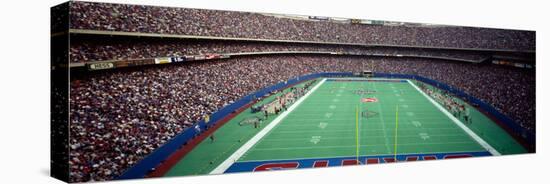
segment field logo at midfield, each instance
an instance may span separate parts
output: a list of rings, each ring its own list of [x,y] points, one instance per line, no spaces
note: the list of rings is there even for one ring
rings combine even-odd
[[[485,151],[481,152],[465,152],[443,153],[410,154],[394,155],[365,156],[355,157],[318,158],[304,159],[277,160],[255,161],[236,162],[223,173],[243,172],[258,171],[280,170],[306,168],[316,168],[337,166],[358,165],[364,165],[384,163],[407,162],[411,161],[432,160],[450,159],[459,158],[491,156],[491,153]]]
[[[373,102],[378,102],[378,99],[376,98],[362,98],[361,101],[362,102],[366,103]]]

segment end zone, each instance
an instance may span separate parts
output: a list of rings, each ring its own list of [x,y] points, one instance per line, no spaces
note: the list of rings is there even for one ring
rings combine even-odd
[[[245,172],[270,171],[271,170],[282,170],[308,168],[316,168],[340,166],[355,165],[364,165],[385,163],[405,162],[427,160],[436,160],[460,158],[492,156],[490,152],[485,151],[483,152],[463,152],[441,153],[404,154],[398,155],[385,155],[365,156],[355,157],[357,156],[345,157],[323,158],[297,159],[287,160],[248,161],[242,162],[237,162],[231,165],[224,173]]]

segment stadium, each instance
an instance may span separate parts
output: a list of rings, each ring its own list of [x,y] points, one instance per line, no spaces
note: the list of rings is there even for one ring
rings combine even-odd
[[[273,14],[71,1],[52,8],[52,25],[52,50],[61,50],[69,62],[52,64],[52,78],[66,76],[62,69],[69,70],[69,79],[52,85],[52,109],[68,104],[69,111],[55,116],[69,117],[67,124],[52,117],[52,141],[52,149],[57,160],[52,161],[52,169],[67,170],[66,181],[83,182],[158,177],[182,176],[389,163],[534,153],[536,149],[535,138],[535,31],[497,29],[311,16]],[[64,90],[70,91],[66,97],[60,93]],[[64,131],[70,134],[63,140]]]

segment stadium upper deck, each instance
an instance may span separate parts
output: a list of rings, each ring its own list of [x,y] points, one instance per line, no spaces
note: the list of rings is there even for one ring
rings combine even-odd
[[[344,23],[329,21],[311,21],[272,16],[256,13],[196,9],[135,5],[96,3],[72,1],[70,8],[70,29],[76,29],[110,31],[150,33],[203,36],[263,39],[344,43],[393,45],[406,46],[431,47],[462,48],[507,50],[535,51],[535,31],[528,31],[448,26],[394,26]]]
[[[78,35],[71,37],[70,52],[71,62],[76,63],[100,61],[113,60],[140,59],[162,57],[175,57],[187,55],[222,54],[256,52],[290,52],[294,51],[311,52],[336,52],[344,54],[350,54],[392,56],[402,55],[403,56],[417,56],[438,58],[447,58],[460,61],[479,62],[485,60],[495,53],[491,52],[484,52],[460,50],[427,49],[419,48],[374,47],[344,45],[318,44],[284,43],[253,41],[231,41],[194,39],[143,38],[119,36],[114,37],[97,35]],[[518,55],[523,58],[529,58],[530,53],[503,53],[506,55]]]

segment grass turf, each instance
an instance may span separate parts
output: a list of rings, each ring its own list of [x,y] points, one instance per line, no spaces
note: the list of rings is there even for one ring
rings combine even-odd
[[[464,152],[485,151],[483,148],[407,82],[356,82],[326,81],[302,103],[238,160],[239,161],[272,160],[329,157],[356,156],[359,147],[359,155],[382,155],[393,154],[396,148],[398,154],[416,153]],[[207,174],[228,157],[261,129],[255,129],[251,126],[241,126],[237,124],[242,119],[256,115],[247,110],[228,122],[215,132],[216,141],[212,142],[207,138],[174,166],[165,176],[179,176],[184,175]],[[468,127],[503,154],[522,153],[526,152],[515,140],[488,118],[476,110],[472,108],[473,123]],[[399,127],[397,131],[397,147],[395,143],[396,107],[398,107]],[[361,102],[361,98],[376,98],[379,102],[365,103]],[[359,89],[376,91],[371,94],[358,94],[354,92]],[[363,117],[362,112],[370,112],[372,117]],[[271,116],[262,126],[272,121],[275,117]],[[275,97],[273,96],[258,103],[265,103]]]

